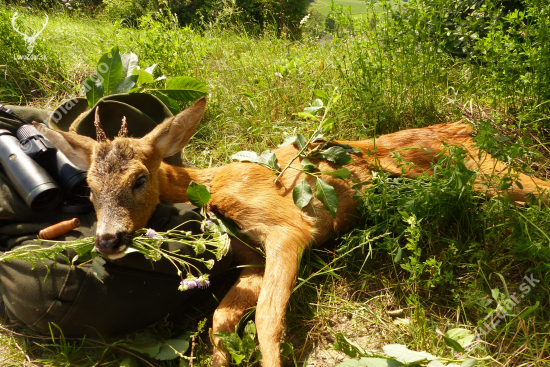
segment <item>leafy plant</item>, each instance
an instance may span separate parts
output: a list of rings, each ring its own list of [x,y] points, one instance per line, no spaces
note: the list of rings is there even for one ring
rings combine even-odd
[[[165,232],[157,232],[151,229],[138,230],[130,245],[125,249],[125,253],[137,252],[154,261],[165,259],[175,266],[182,280],[179,290],[184,290],[208,284],[208,275],[201,273],[200,269],[189,260],[203,264],[208,270],[214,266],[214,260],[204,260],[199,257],[190,256],[174,251],[165,250],[160,246],[166,241],[189,246],[194,249],[196,255],[201,255],[207,251],[213,253],[218,261],[227,254],[230,244],[228,234],[217,231],[211,231],[204,234],[194,235],[190,232],[181,231],[176,229]],[[93,266],[93,274],[100,280],[109,274],[104,269],[106,261],[100,253],[95,250],[93,236],[71,241],[51,241],[41,240],[47,246],[35,245],[27,245],[18,247],[4,253],[0,257],[0,262],[10,261],[15,259],[27,261],[34,265],[38,262],[45,263],[46,258],[55,262],[64,261],[68,264],[81,264],[92,262]],[[77,254],[71,258],[67,257],[67,251],[73,251]]]
[[[470,358],[461,360],[453,360],[452,363],[445,365],[441,363],[449,360],[437,357],[424,351],[420,352],[411,350],[404,345],[400,344],[390,344],[383,346],[383,350],[390,358],[379,356],[365,351],[358,345],[344,336],[343,334],[337,332],[336,336],[337,342],[333,345],[334,349],[341,351],[353,359],[347,360],[336,365],[336,367],[394,367],[410,365],[419,365],[433,367],[441,367],[445,366],[454,367],[470,367],[475,365],[478,360]],[[456,331],[452,334],[450,330],[444,337],[446,342],[458,348],[461,347],[458,341],[453,339],[447,335],[456,335]],[[459,366],[456,362],[462,362]]]
[[[139,352],[153,359],[162,361],[175,359],[179,357],[185,360],[190,359],[183,354],[188,350],[190,343],[191,332],[187,331],[173,335],[166,332],[161,332],[153,333],[149,331],[145,331],[140,333],[139,333],[131,340],[122,341],[116,344],[117,345]],[[133,357],[128,357],[120,363],[120,367],[131,364]]]
[[[96,75],[91,75],[85,80],[84,87],[89,107],[93,107],[101,97],[122,93],[149,93],[155,95],[174,113],[180,112],[179,104],[193,101],[207,94],[206,85],[193,77],[176,77],[168,79],[164,75],[154,78],[156,64],[144,69],[139,68],[137,55],[130,52],[120,54],[118,46],[114,46],[111,51],[103,55],[98,62]]]
[[[311,106],[296,115],[302,118],[314,120],[320,120],[316,115],[319,111],[325,110],[317,128],[307,138],[300,134],[289,136],[278,147],[284,147],[293,143],[299,151],[281,171],[275,154],[266,149],[261,155],[246,151],[233,154],[231,158],[239,161],[256,163],[273,170],[278,175],[274,182],[275,184],[288,168],[296,169],[290,165],[297,159],[301,158],[301,168],[297,169],[307,175],[314,177],[316,181],[316,198],[322,202],[326,210],[330,212],[335,219],[338,206],[338,198],[334,187],[321,178],[322,175],[327,175],[337,179],[345,180],[351,177],[351,172],[346,168],[342,168],[332,171],[326,171],[316,172],[317,165],[311,162],[310,159],[325,159],[339,165],[345,165],[354,161],[349,153],[361,153],[360,149],[334,142],[332,138],[326,139],[324,133],[331,131],[335,122],[334,118],[327,118],[331,105],[337,102],[340,97],[336,89],[325,107],[322,99],[315,99]],[[293,199],[296,206],[301,210],[310,203],[313,196],[311,187],[307,180],[303,180],[293,188]],[[313,144],[319,141],[324,143]],[[316,93],[322,94],[320,90]]]
[[[261,353],[258,347],[256,333],[256,328],[254,323],[251,319],[247,324],[244,329],[243,337],[241,338],[236,332],[222,331],[215,333],[214,336],[220,339],[224,348],[226,349],[234,363],[239,366],[242,364],[246,366],[250,366],[262,360],[261,357]]]

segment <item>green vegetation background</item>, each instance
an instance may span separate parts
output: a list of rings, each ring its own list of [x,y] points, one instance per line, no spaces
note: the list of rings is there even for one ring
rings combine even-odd
[[[23,19],[23,28],[40,29],[45,13],[30,2],[4,2],[0,11],[0,102],[53,109],[64,99],[80,93],[83,80],[94,71],[98,58],[116,45],[139,56],[141,68],[156,64],[160,76],[191,76],[207,83],[209,105],[203,122],[183,155],[193,166],[206,167],[229,163],[231,154],[243,150],[263,151],[282,142],[286,135],[309,134],[317,125],[296,115],[316,99],[324,99],[336,90],[340,98],[330,111],[339,140],[363,139],[403,129],[459,120],[475,125],[480,146],[511,165],[541,178],[548,180],[550,93],[550,4],[546,1],[426,0],[408,3],[368,3],[366,13],[359,18],[336,1],[328,18],[313,9],[311,15],[283,24],[264,19],[263,23],[243,16],[244,10],[230,1],[191,24],[182,26],[163,2],[129,17],[115,4],[132,6],[135,2],[118,0],[88,10],[85,3],[73,10],[51,4],[48,25],[38,39],[33,54],[44,56],[45,60],[14,60],[14,56],[28,53],[22,37],[14,32],[10,21],[16,10]],[[440,175],[409,180],[378,175],[359,202],[364,213],[360,228],[304,256],[298,281],[287,315],[286,341],[291,342],[299,365],[308,358],[322,365],[333,365],[347,356],[323,349],[335,347],[339,332],[378,354],[384,344],[401,343],[414,350],[424,350],[452,361],[479,357],[478,365],[548,365],[549,361],[550,213],[536,200],[524,206],[513,205],[500,196],[489,200],[465,186],[455,184],[461,157],[457,155],[441,167]],[[16,366],[31,361],[40,365],[93,365],[98,361],[115,367],[126,355],[115,347],[79,341],[46,341],[5,330],[1,337],[7,359]],[[531,274],[540,280],[508,315],[467,353],[453,351],[438,332],[460,327],[473,333],[496,317],[497,304],[511,298]],[[210,344],[206,332],[196,337],[195,365],[208,365]],[[198,319],[210,318],[216,302],[193,313],[186,326],[196,331]],[[147,362],[176,367],[178,362]],[[404,310],[397,319],[387,311]],[[496,184],[506,187],[515,177]]]

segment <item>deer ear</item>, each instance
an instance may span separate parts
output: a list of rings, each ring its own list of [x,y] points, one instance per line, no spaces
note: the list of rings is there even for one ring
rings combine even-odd
[[[41,133],[60,151],[75,165],[80,168],[86,170],[90,168],[93,150],[97,142],[91,138],[73,133],[66,132],[57,130],[53,130],[39,123],[33,122],[34,127]]]
[[[142,138],[143,142],[154,147],[163,157],[169,157],[180,152],[189,141],[196,129],[206,108],[206,100],[203,96],[192,105],[169,120],[164,122],[156,127],[148,134]]]

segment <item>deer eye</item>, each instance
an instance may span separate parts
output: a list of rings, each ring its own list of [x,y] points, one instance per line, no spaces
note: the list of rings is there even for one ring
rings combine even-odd
[[[147,177],[145,176],[141,176],[136,180],[134,185],[134,189],[138,189],[144,186],[147,182]]]

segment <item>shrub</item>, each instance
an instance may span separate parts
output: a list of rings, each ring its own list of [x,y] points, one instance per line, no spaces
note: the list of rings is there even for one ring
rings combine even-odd
[[[276,25],[279,34],[285,32],[294,35],[299,34],[299,22],[306,15],[309,5],[309,1],[305,0],[236,0],[235,2],[206,0],[189,0],[185,1],[179,1],[172,5],[172,11],[177,14],[179,20],[181,25],[198,24],[199,19],[203,24],[207,23],[211,23],[221,19],[229,20],[234,23],[239,23],[256,32],[263,30],[271,24]]]

